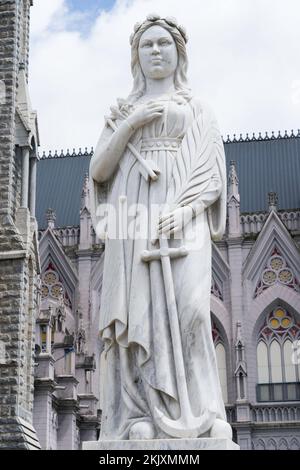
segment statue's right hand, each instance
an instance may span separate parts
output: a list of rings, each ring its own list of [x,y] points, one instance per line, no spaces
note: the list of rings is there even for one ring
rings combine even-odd
[[[127,119],[128,122],[132,128],[137,129],[152,121],[154,119],[162,116],[164,110],[164,106],[160,103],[151,101],[146,104],[140,105],[133,111]]]

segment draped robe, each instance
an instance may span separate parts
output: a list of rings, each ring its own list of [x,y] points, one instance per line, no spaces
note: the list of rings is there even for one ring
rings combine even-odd
[[[139,164],[127,147],[113,175],[107,182],[100,184],[91,178],[91,198],[93,222],[99,237],[106,233],[104,268],[100,310],[100,334],[105,343],[106,373],[102,376],[104,393],[100,439],[128,439],[131,426],[138,421],[150,421],[155,425],[156,438],[167,437],[155,421],[153,410],[156,406],[171,418],[176,419],[180,416],[172,345],[161,264],[158,259],[146,264],[140,257],[144,249],[151,250],[158,247],[151,244],[153,226],[157,225],[157,215],[140,215],[139,210],[131,212],[131,216],[126,220],[135,237],[115,237],[110,234],[111,218],[97,215],[97,209],[102,202],[112,205],[124,232],[124,206],[120,201],[120,196],[126,196],[127,209],[138,203],[149,210],[155,204],[169,203],[172,209],[190,204],[197,214],[178,235],[168,240],[169,247],[185,246],[188,250],[187,256],[171,260],[173,277],[190,405],[195,416],[199,416],[204,410],[213,409],[219,419],[227,420],[223,403],[211,330],[210,306],[211,272],[211,239],[221,239],[225,227],[226,207],[225,201],[226,191],[225,162],[223,144],[215,119],[209,108],[196,98],[179,103],[171,98],[165,100],[164,114],[137,131],[130,140],[145,160],[155,161],[161,172],[157,181],[148,182],[140,175]],[[113,132],[106,126],[101,136],[93,158],[97,156]]]

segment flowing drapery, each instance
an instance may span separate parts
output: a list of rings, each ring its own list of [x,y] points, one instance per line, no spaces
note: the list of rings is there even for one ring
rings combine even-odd
[[[158,181],[149,183],[141,176],[137,162],[129,150],[125,151],[113,176],[109,181],[101,185],[93,181],[91,187],[93,223],[101,237],[104,230],[107,234],[100,313],[100,332],[106,346],[107,374],[105,378],[101,439],[127,439],[131,425],[138,421],[153,420],[153,410],[156,405],[173,419],[180,415],[176,385],[174,361],[160,260],[147,264],[140,259],[144,249],[151,250],[152,229],[157,222],[157,212],[152,216],[151,207],[168,202],[173,209],[190,203],[197,214],[196,218],[186,225],[182,233],[169,241],[170,248],[185,245],[189,252],[188,256],[172,260],[172,268],[190,402],[195,417],[213,406],[219,418],[226,420],[218,376],[215,352],[211,335],[210,306],[211,266],[211,238],[220,239],[225,227],[225,196],[226,192],[225,163],[223,146],[216,122],[210,110],[198,100],[194,99],[182,105],[170,100],[166,101],[164,116],[145,126],[134,135],[131,141],[146,160],[152,160],[159,166],[161,173]],[[113,221],[110,216],[96,216],[96,210],[103,201],[113,206],[119,224],[124,224],[124,206],[120,201],[120,196],[126,198],[128,213],[135,203],[140,205],[131,214],[129,223],[135,237],[112,237],[110,231]],[[95,159],[105,140],[110,138],[111,132],[107,127],[102,135],[95,153]],[[155,422],[158,437],[165,435]],[[147,232],[140,236],[141,227],[147,224]],[[139,214],[139,207],[147,209],[146,213]]]

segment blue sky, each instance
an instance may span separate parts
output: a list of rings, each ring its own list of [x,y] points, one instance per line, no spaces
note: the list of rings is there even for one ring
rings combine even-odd
[[[127,97],[132,85],[129,38],[135,23],[142,20],[151,12],[157,12],[163,16],[175,16],[188,31],[189,81],[194,95],[203,99],[211,105],[217,115],[222,134],[227,135],[279,131],[284,134],[285,130],[298,129],[300,112],[300,66],[299,55],[300,33],[299,24],[300,0],[243,0],[126,0],[35,0],[31,13],[30,85],[32,104],[38,112],[41,143],[41,150],[49,150],[95,146],[104,123],[104,116],[116,102],[116,97]]]
[[[78,10],[76,11],[95,13],[96,11],[103,10],[110,10],[114,4],[116,0],[67,0],[67,5],[73,10]]]

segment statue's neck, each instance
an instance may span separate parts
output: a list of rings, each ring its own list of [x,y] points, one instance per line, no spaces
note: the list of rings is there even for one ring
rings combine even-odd
[[[172,74],[170,77],[167,77],[163,79],[156,79],[146,78],[146,90],[144,96],[148,97],[154,97],[159,96],[164,94],[173,93],[175,90],[174,82],[174,78]]]

